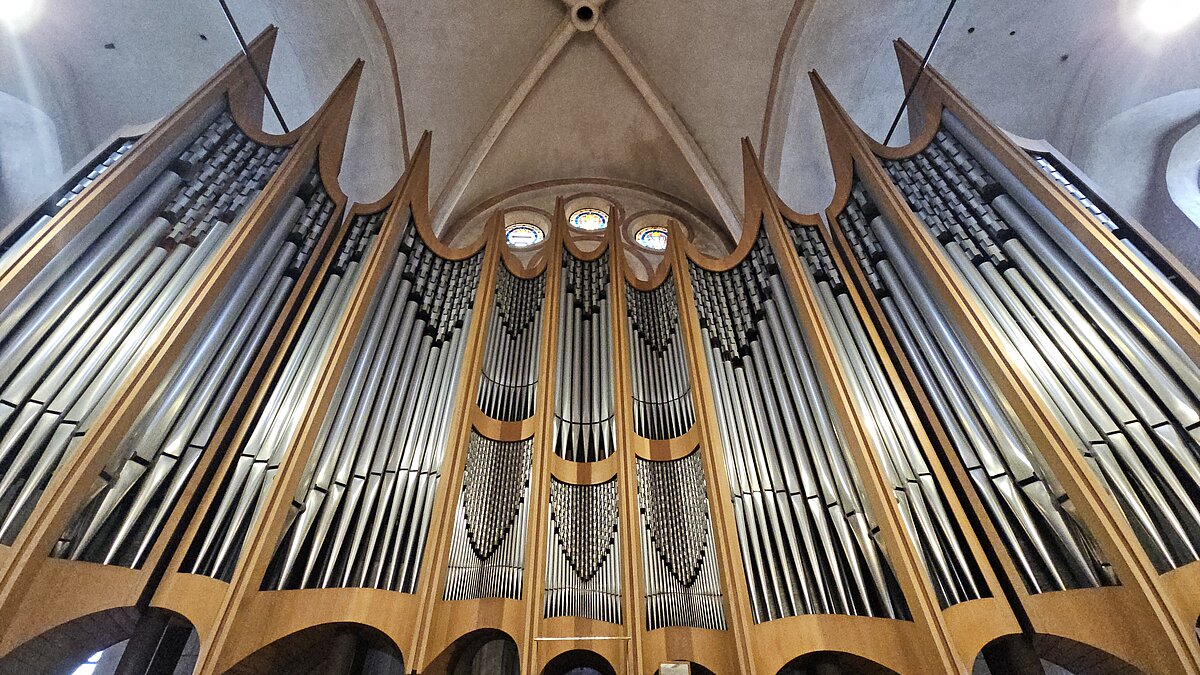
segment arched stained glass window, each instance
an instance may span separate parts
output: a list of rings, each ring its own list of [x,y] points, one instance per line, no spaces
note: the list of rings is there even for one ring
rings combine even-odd
[[[668,232],[667,228],[659,226],[649,226],[641,229],[635,234],[635,240],[637,244],[649,250],[656,251],[663,251],[667,248]]]
[[[545,232],[539,227],[531,223],[514,223],[506,227],[505,236],[507,242],[510,247],[518,249],[530,248],[542,242],[545,238]]]
[[[597,231],[605,229],[608,223],[608,214],[598,209],[590,208],[576,210],[569,218],[569,223],[574,228],[585,231]]]

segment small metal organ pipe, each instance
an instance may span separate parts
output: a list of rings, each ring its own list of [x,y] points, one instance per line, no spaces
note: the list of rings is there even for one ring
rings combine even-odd
[[[488,416],[501,421],[519,421],[532,417],[535,407],[538,375],[546,276],[544,272],[534,278],[524,279],[513,274],[502,263],[498,268],[493,306],[484,353],[477,405]]]
[[[708,271],[692,262],[691,273],[704,339],[722,443],[733,497],[734,515],[748,578],[751,603],[756,623],[803,614],[836,613],[907,619],[908,611],[859,488],[859,482],[836,427],[838,423],[808,349],[765,232],[761,229],[756,243],[743,261],[725,273]]]
[[[1018,422],[1010,418],[1004,403],[951,324],[892,230],[892,226],[882,218],[861,184],[855,181],[850,202],[837,219],[882,308],[956,451],[1032,593],[1116,583],[1114,574],[1089,533],[1074,515],[1073,505]]]
[[[250,431],[236,451],[231,465],[183,563],[182,571],[229,580],[240,552],[243,539],[256,516],[300,421],[304,402],[320,377],[322,364],[359,275],[362,262],[372,249],[383,220],[383,214],[356,217],[338,245],[334,260],[317,286],[317,298],[302,321],[302,325],[279,372],[271,383],[263,405]]]
[[[186,357],[160,387],[153,400],[118,447],[96,484],[90,499],[82,506],[56,546],[55,556],[138,567],[156,539],[157,533],[182,493],[201,457],[207,452],[217,425],[227,412],[243,380],[313,251],[335,209],[315,167],[276,223],[255,246],[256,254],[245,262],[196,337],[185,349]]]
[[[987,596],[988,592],[967,545],[917,440],[917,436],[884,369],[880,355],[865,330],[863,318],[855,307],[840,271],[832,259],[826,242],[817,228],[788,223],[808,283],[815,291],[820,309],[832,337],[836,351],[847,372],[851,394],[866,422],[865,427],[877,452],[909,537],[916,544],[942,606]]]
[[[887,169],[980,306],[995,323],[1013,362],[1027,374],[1079,451],[1121,507],[1159,571],[1168,571],[1200,557],[1200,370],[1136,299],[1102,267],[1040,203],[1027,210],[975,156],[983,148],[967,149],[948,125],[918,155],[885,163]]]
[[[446,600],[493,598],[521,599],[528,528],[528,501],[533,443],[532,439],[510,442],[492,440],[473,430],[467,450],[462,489],[454,518],[454,529],[450,546],[448,572],[444,596]]]
[[[725,629],[725,618],[704,472],[698,449],[686,457],[677,460],[655,461],[637,458],[638,502],[648,630],[671,626],[689,627],[721,630]]]
[[[162,169],[153,178],[139,177],[148,184],[115,219],[99,218],[83,228],[0,314],[0,410],[0,542],[12,543],[59,464],[73,451],[133,367],[158,340],[168,315],[240,220],[244,210],[274,174],[289,149],[260,145],[241,131],[226,112],[217,109],[182,153],[152,165]]]
[[[424,244],[411,221],[391,268],[374,297],[350,361],[342,376],[296,495],[263,587],[275,589],[300,588],[359,587],[415,592],[449,432],[483,254],[457,261],[442,258]]]
[[[695,421],[690,380],[679,325],[679,311],[673,278],[669,275],[664,282],[651,291],[641,291],[626,283],[626,290],[634,429],[639,436],[654,440],[675,438],[687,432]]]
[[[607,251],[594,261],[583,261],[564,250],[560,304],[560,330],[558,338],[556,403],[554,433],[555,454],[565,459],[578,462],[599,461],[612,455],[615,446],[613,418],[614,402],[612,340],[612,320],[610,304],[610,277]]]
[[[544,617],[549,618],[563,616],[573,616],[621,624],[621,569],[620,564],[618,491],[616,477],[604,483],[579,485],[562,482],[552,477],[550,486]]]

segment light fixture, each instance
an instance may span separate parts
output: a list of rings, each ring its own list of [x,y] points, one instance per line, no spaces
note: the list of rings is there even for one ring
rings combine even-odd
[[[0,0],[0,21],[13,29],[21,29],[31,25],[41,12],[42,0]]]
[[[1179,31],[1200,17],[1200,0],[1142,0],[1138,13],[1139,20],[1144,27],[1156,33],[1165,34]]]

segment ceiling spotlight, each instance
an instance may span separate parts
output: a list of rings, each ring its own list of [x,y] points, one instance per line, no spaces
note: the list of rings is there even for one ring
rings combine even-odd
[[[0,22],[14,28],[23,28],[31,24],[40,15],[42,0],[0,0]]]
[[[1200,0],[1142,0],[1138,13],[1138,18],[1144,27],[1154,32],[1162,34],[1175,32],[1183,28],[1200,17]]]

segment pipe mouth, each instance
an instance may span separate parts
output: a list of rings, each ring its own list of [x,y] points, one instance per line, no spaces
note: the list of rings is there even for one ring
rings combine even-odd
[[[599,11],[596,5],[586,0],[575,5],[571,13],[572,22],[578,30],[585,31],[589,31],[593,29],[598,21]]]

